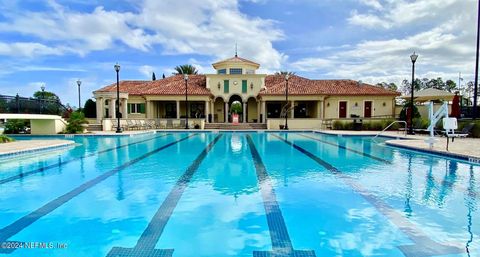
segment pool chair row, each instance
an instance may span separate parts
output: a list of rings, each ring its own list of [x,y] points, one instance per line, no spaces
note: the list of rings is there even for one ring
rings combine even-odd
[[[161,129],[177,129],[185,128],[186,121],[182,119],[181,120],[173,119],[120,119],[120,127],[124,130],[138,130]],[[115,130],[117,127],[117,120],[112,120],[112,130]]]

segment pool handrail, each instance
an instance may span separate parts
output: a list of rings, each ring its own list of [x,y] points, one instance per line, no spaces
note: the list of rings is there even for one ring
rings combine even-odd
[[[374,142],[376,138],[382,134],[392,126],[393,124],[398,123],[404,123],[405,125],[405,127],[404,132],[406,137],[407,133],[407,122],[405,121],[394,121],[391,123],[380,132],[375,135],[376,136],[371,139],[373,140]]]

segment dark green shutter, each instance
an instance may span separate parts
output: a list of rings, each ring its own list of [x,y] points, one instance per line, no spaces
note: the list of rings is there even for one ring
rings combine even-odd
[[[131,105],[133,104],[129,104],[127,105],[128,109],[128,114],[131,114]]]
[[[242,93],[247,93],[247,80],[242,80]]]
[[[229,93],[229,80],[224,80],[224,93]]]
[[[140,110],[137,112],[144,114],[145,112],[145,105],[143,102],[142,104],[138,104],[140,105],[138,106]]]

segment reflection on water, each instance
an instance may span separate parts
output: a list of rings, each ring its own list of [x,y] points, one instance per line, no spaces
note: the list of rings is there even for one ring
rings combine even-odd
[[[240,135],[238,134],[232,134],[230,142],[230,144],[232,152],[237,153],[241,152],[242,148],[242,140]]]
[[[466,244],[466,250],[468,254],[468,256],[471,256],[469,247],[473,241],[472,224],[472,213],[475,212],[476,208],[476,203],[475,196],[476,198],[475,183],[475,179],[474,174],[473,167],[471,164],[470,169],[470,173],[469,171],[470,176],[468,190],[467,194],[465,198],[466,202],[466,205],[468,209],[467,216],[467,228],[469,235],[469,239]]]
[[[411,199],[413,195],[413,191],[412,174],[412,157],[410,154],[408,161],[408,172],[406,186],[406,197],[404,211],[406,213],[407,217],[411,217],[412,213],[412,207],[411,209],[410,199]]]

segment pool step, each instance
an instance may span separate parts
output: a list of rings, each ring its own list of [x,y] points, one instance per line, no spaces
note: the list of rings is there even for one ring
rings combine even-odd
[[[241,123],[237,124],[229,123],[206,123],[205,125],[205,129],[209,129],[228,130],[263,130],[267,129],[267,125],[266,124],[258,123]]]

